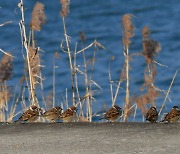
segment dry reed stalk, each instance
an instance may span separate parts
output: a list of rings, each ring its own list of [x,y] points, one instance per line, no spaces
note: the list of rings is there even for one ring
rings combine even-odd
[[[12,23],[14,21],[7,21],[7,22],[0,24],[0,27],[4,26],[4,25]]]
[[[120,86],[121,88],[121,84],[125,79],[126,81],[126,68],[124,64],[122,71],[121,69],[121,72],[120,77],[118,83],[115,93],[112,103],[112,107],[115,103],[119,92]]]
[[[89,92],[90,88],[89,82],[90,84],[88,77],[87,66],[87,62],[85,52],[86,49],[84,49],[84,42],[86,39],[84,33],[81,32],[80,35],[82,49],[83,57],[84,65],[83,63],[84,69],[84,80],[86,88],[86,93],[85,95],[87,95],[90,91]],[[87,97],[83,99],[86,101],[86,112],[87,110],[86,114],[87,120],[88,118],[91,123],[91,119],[90,117],[91,113],[91,109],[89,108],[91,108],[90,103],[90,97]],[[83,109],[81,105],[82,114],[79,114],[83,116]]]
[[[115,58],[113,55],[109,61],[108,66],[108,73],[110,88],[111,96],[112,106],[114,106],[114,101],[113,103],[114,98],[113,89],[113,82],[111,76],[111,69],[110,65],[111,61],[113,61]]]
[[[82,110],[82,104],[79,92],[78,83],[78,75],[77,75],[79,71],[81,74],[85,74],[83,72],[79,70],[78,66],[76,65],[76,61],[77,53],[76,55],[78,43],[76,42],[74,54],[74,65],[73,63],[74,67],[74,78],[76,90],[76,94],[77,96],[78,97],[74,98],[74,104],[72,105],[76,105],[77,104],[76,100],[79,100],[77,101],[81,103],[79,103],[80,105],[80,114],[82,112],[81,108]]]
[[[92,112],[92,108],[93,98],[93,94],[92,85],[94,85],[98,87],[100,89],[102,88],[94,81],[92,79],[95,67],[96,56],[97,50],[98,52],[98,47],[101,48],[105,49],[104,48],[104,46],[97,41],[95,39],[94,44],[94,49],[93,56],[92,60],[93,58],[91,65],[91,69],[90,69],[91,71],[89,76],[89,80],[87,81],[88,83],[88,89],[86,95],[89,95],[89,97],[87,97],[87,109],[88,115],[87,117],[90,122],[92,122],[92,115],[93,117]]]
[[[16,58],[10,54],[9,53],[4,51],[5,50],[0,49],[1,52],[13,58]]]
[[[37,49],[35,49],[31,46],[28,47],[29,55],[29,62],[31,70],[31,78],[33,90],[33,95],[35,98],[37,102],[36,93],[36,85],[40,83],[41,83],[42,78],[40,77],[41,69],[41,60],[40,55],[38,51],[38,47]],[[26,58],[27,63],[26,63],[27,65],[27,69],[28,67],[28,61]]]
[[[69,108],[68,97],[68,89],[66,87],[66,91],[65,100],[66,108]]]
[[[94,44],[94,48],[93,57],[91,62],[91,66],[90,70],[91,70],[89,77],[88,84],[89,84],[88,93],[85,94],[88,96],[87,99],[87,105],[88,111],[87,109],[88,114],[87,119],[88,117],[89,122],[92,122],[92,116],[93,118],[92,109],[92,104],[94,100],[93,100],[94,98],[93,97],[94,91],[92,89],[92,85],[94,85],[100,89],[103,89],[94,81],[92,80],[95,67],[96,58],[96,54],[98,50],[98,48],[100,48],[105,49],[103,45],[97,41],[95,39]]]
[[[30,92],[31,105],[35,105],[39,106],[38,101],[37,103],[37,99],[35,94],[35,90],[34,86],[33,81],[32,69],[30,65],[30,55],[28,47],[28,42],[26,33],[25,22],[24,11],[23,0],[21,0],[19,4],[18,5],[19,8],[21,12],[21,19],[19,23],[20,26],[21,36],[22,43],[26,51],[26,56],[28,71],[29,78],[30,84],[30,88],[29,92]]]
[[[77,47],[78,43],[77,42],[75,46],[74,57],[74,65],[73,63],[74,67],[74,70],[75,68],[74,73],[74,77],[76,90],[76,94],[77,96],[75,100],[74,99],[75,103],[73,105],[77,107],[77,105],[80,105],[80,115],[84,116],[83,115],[83,105],[82,100],[79,93],[78,80],[78,73],[83,74],[85,73],[81,71],[80,71],[77,65],[76,64],[77,49]],[[77,101],[78,99],[78,103]]]
[[[56,58],[59,59],[60,59],[60,56],[58,52],[56,52],[54,53],[53,62],[53,107],[55,107],[56,98],[55,100],[56,96],[56,88],[55,84],[56,80],[56,68],[57,70],[58,66],[56,66]]]
[[[34,51],[35,49],[37,54],[40,49],[39,47],[36,48],[34,36],[35,35],[34,31],[39,31],[41,30],[43,25],[44,25],[46,21],[46,17],[44,11],[44,4],[40,3],[41,2],[36,2],[36,4],[34,6],[31,17],[30,26],[29,37],[28,44],[28,48],[32,48]],[[38,74],[37,73],[35,78],[35,75],[34,78],[38,79],[35,81],[39,81],[36,83],[39,83],[41,88],[41,92],[42,102],[46,107],[46,104],[43,91],[44,87],[43,86],[43,79],[41,70],[40,70]],[[36,59],[35,61],[33,57],[33,60],[35,63],[39,61],[39,65],[36,65],[36,67],[39,67],[34,69],[41,69],[42,66],[40,64],[40,58],[39,54],[37,55],[35,54],[36,57],[34,58]]]
[[[154,62],[154,57],[160,52],[161,48],[160,43],[150,38],[150,31],[148,27],[146,26],[142,29],[143,45],[143,51],[142,53],[146,61],[147,67],[145,70],[145,86],[148,88],[148,95],[151,100],[152,106],[156,106],[155,99],[157,97],[158,93],[154,84],[155,77],[157,73],[156,68],[156,66]],[[147,70],[148,73],[146,73]]]
[[[160,116],[161,113],[163,108],[164,108],[166,102],[168,98],[168,96],[172,87],[173,84],[178,72],[178,70],[176,70],[176,71],[171,82],[167,92],[164,100],[158,114]]]
[[[39,52],[37,50],[30,46],[28,49],[29,51],[30,62],[30,66],[32,69],[32,74],[33,82],[34,88],[38,82],[39,84],[39,77],[40,79],[39,75],[41,71],[41,60]]]
[[[74,70],[72,62],[72,58],[69,42],[69,36],[67,34],[66,26],[65,22],[65,18],[68,14],[69,12],[69,8],[70,0],[60,0],[61,5],[62,3],[62,8],[60,14],[62,18],[63,23],[64,35],[66,43],[67,51],[69,60],[69,64],[71,73],[72,87],[72,96],[73,104],[75,104],[74,99],[75,101],[75,85],[74,74]]]
[[[130,39],[131,38],[134,36],[134,27],[132,23],[131,18],[134,16],[130,14],[125,14],[122,19],[123,29],[123,36],[122,40],[124,48],[125,63],[126,67],[126,95],[124,111],[124,121],[127,121],[128,109],[130,105],[128,104],[130,104],[129,95],[129,46],[131,42]]]
[[[84,80],[86,88],[86,94],[89,90],[89,86],[88,83],[89,83],[88,79],[87,68],[86,55],[85,54],[84,43],[86,40],[85,34],[82,32],[78,33],[80,34],[81,45],[83,56],[84,66],[83,64],[84,68],[84,74],[83,72],[84,77]],[[82,105],[82,103],[80,103],[80,115],[79,113],[80,117],[84,117],[84,112],[83,114],[84,110],[83,111],[84,104],[84,100]]]
[[[89,78],[89,82],[88,80],[86,81],[88,85],[87,87],[86,85],[86,95],[89,95],[89,98],[88,96],[86,101],[87,105],[87,117],[90,123],[91,121],[92,123],[92,101],[93,103],[92,97],[93,99],[92,94],[93,94],[92,91],[92,82],[90,81],[94,81],[92,79],[94,71],[95,65],[95,61],[94,59],[96,59],[96,53],[98,49],[98,47],[96,43],[94,46],[93,59],[92,63],[91,68],[91,72]]]

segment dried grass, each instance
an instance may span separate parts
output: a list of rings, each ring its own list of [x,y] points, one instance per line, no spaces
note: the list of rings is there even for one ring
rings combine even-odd
[[[131,14],[125,14],[122,19],[123,29],[123,35],[122,40],[124,48],[124,52],[125,60],[124,65],[122,69],[119,81],[115,95],[112,94],[112,103],[115,103],[116,97],[117,97],[121,82],[126,81],[126,94],[124,112],[124,121],[133,113],[135,105],[140,109],[144,116],[148,110],[147,106],[154,105],[155,100],[159,95],[159,91],[157,91],[154,85],[155,77],[157,73],[156,66],[154,62],[154,57],[160,52],[161,48],[160,43],[150,38],[151,33],[149,28],[145,26],[142,31],[143,43],[143,51],[142,53],[145,58],[147,65],[144,74],[144,80],[143,89],[146,88],[146,92],[143,94],[135,98],[129,96],[129,70],[130,68],[129,63],[130,59],[128,46],[132,43],[130,39],[134,36],[134,27],[132,21],[132,17],[135,17]],[[82,49],[79,51],[75,51],[73,56],[70,46],[70,37],[67,35],[65,23],[65,17],[69,15],[69,10],[70,0],[59,0],[62,5],[62,9],[60,13],[63,19],[63,23],[64,33],[66,43],[67,51],[69,59],[69,65],[71,70],[72,90],[72,94],[73,104],[76,104],[76,106],[82,102],[86,101],[87,112],[86,117],[82,116],[79,117],[79,122],[91,122],[93,114],[92,113],[92,104],[94,100],[94,93],[93,86],[100,87],[92,78],[94,70],[94,66],[96,61],[96,53],[99,47],[105,49],[103,45],[96,41],[96,40],[87,47],[83,48],[83,44],[86,40],[86,35],[82,32],[80,32],[80,37],[82,44]],[[36,91],[36,84],[39,83],[41,70],[41,58],[39,53],[34,44],[31,45],[30,41],[34,42],[34,36],[33,31],[40,31],[46,20],[44,12],[44,5],[39,2],[36,3],[33,10],[31,19],[30,26],[32,32],[29,43],[27,40],[24,17],[24,13],[23,0],[18,4],[18,5],[21,10],[22,16],[22,20],[20,20],[20,26],[23,46],[26,50],[26,68],[28,71],[30,83],[30,90],[32,102],[35,104]],[[12,57],[7,54],[1,59],[0,64],[0,121],[4,120],[6,116],[4,111],[6,107],[11,95],[9,89],[8,89],[5,81],[11,79],[12,73]],[[74,88],[78,89],[77,78],[77,74],[78,72],[82,73],[85,77],[85,84],[86,88],[85,95],[80,99],[80,95],[77,94],[78,97],[76,97],[75,90]],[[87,70],[88,65],[85,54],[85,50],[89,49],[90,47],[94,47],[94,53],[93,57],[90,62],[91,68]],[[76,65],[76,55],[82,52],[83,54],[84,63],[83,65],[84,69],[82,72]],[[54,106],[55,100],[55,90],[46,97],[46,106]],[[54,58],[60,58],[59,54],[57,51],[54,55]],[[54,78],[55,76],[55,70],[56,66],[54,60]],[[24,90],[24,78],[23,80],[22,90]],[[79,98],[79,102],[76,102],[76,98],[78,98]],[[88,75],[90,69],[90,78]],[[55,86],[55,77],[53,83]],[[24,108],[26,107],[26,103],[24,103]],[[22,91],[19,95],[24,94]],[[132,102],[136,102],[133,106]],[[15,110],[12,115],[13,118]],[[167,95],[168,98],[169,91]],[[83,104],[81,109],[83,109]]]

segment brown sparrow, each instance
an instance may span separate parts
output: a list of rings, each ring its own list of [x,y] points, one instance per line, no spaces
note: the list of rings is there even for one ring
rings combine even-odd
[[[100,119],[105,119],[110,121],[111,122],[115,122],[117,119],[121,114],[121,108],[119,106],[115,105],[113,107],[108,110],[105,114],[103,118]]]
[[[171,123],[176,122],[179,118],[180,120],[180,111],[178,107],[176,106],[174,106],[169,113],[165,115],[165,116],[161,122],[166,122]]]
[[[76,116],[76,112],[77,110],[76,106],[72,106],[65,111],[59,116],[64,122],[73,122]]]
[[[42,116],[48,120],[52,120],[50,121],[54,122],[59,118],[59,114],[60,115],[62,110],[61,107],[57,106],[55,107],[50,109],[45,112],[44,112]]]
[[[20,118],[16,121],[14,122],[34,122],[38,119],[38,115],[39,117],[41,113],[42,115],[42,111],[40,107],[39,109],[38,107],[34,105],[32,106],[22,114]]]
[[[156,109],[156,107],[152,106],[154,107],[151,107],[148,111],[146,115],[146,120],[152,123],[155,123],[158,119],[158,113]]]

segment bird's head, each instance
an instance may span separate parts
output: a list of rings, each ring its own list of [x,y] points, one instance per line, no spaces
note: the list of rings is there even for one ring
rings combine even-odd
[[[154,106],[149,109],[156,111],[156,107]]]
[[[119,105],[114,105],[113,107],[120,112],[121,112],[121,107],[117,106]]]

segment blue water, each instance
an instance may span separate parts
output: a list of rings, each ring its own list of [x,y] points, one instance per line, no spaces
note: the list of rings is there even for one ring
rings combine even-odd
[[[99,49],[97,56],[93,78],[103,89],[94,94],[96,101],[93,105],[93,112],[96,112],[102,109],[102,104],[104,103],[111,107],[111,100],[108,76],[108,62],[111,56],[115,56],[115,60],[111,63],[111,74],[113,80],[118,80],[121,69],[123,65],[124,59],[121,40],[122,36],[121,19],[124,14],[129,13],[134,15],[135,34],[130,49],[130,53],[142,51],[142,44],[141,29],[145,26],[150,27],[152,33],[151,37],[161,43],[162,50],[156,59],[159,63],[169,66],[167,67],[157,66],[158,73],[156,79],[155,85],[161,89],[167,90],[175,72],[180,66],[180,56],[179,52],[180,46],[180,0],[160,0],[156,1],[148,0],[143,1],[141,0],[107,0],[109,1],[101,0],[96,1],[94,0],[71,0],[70,13],[66,20],[67,31],[69,36],[71,37],[71,48],[74,49],[76,42],[80,43],[79,32],[83,31],[86,35],[87,40],[85,46],[92,42],[95,39],[105,46],[105,50]],[[40,47],[46,52],[42,54],[42,64],[46,66],[43,69],[43,75],[46,79],[44,82],[44,92],[45,96],[52,91],[52,79],[53,57],[54,52],[58,51],[61,57],[55,64],[60,67],[56,71],[56,105],[60,104],[63,100],[65,94],[66,88],[68,89],[69,101],[71,105],[71,84],[70,71],[68,63],[68,56],[60,50],[60,43],[64,36],[62,22],[59,13],[61,7],[58,0],[53,0],[53,2],[40,0],[45,6],[45,12],[47,19],[47,21],[40,32],[35,33],[35,37]],[[21,49],[21,42],[19,28],[20,12],[17,6],[19,0],[13,0],[9,1],[5,0],[0,0],[0,23],[3,23],[7,21],[13,21],[13,22],[0,28],[0,48],[6,51],[12,52],[15,57],[14,62],[14,67],[12,80],[8,81],[8,85],[12,87],[13,94],[16,86],[23,74],[24,61],[23,61]],[[130,91],[131,95],[136,95],[140,94],[140,88],[144,80],[143,75],[143,71],[145,67],[145,60],[141,57],[134,57],[131,62],[130,79]],[[163,112],[168,112],[173,105],[179,105],[180,99],[180,79],[178,74],[171,90],[170,97],[171,95],[172,103],[167,100],[167,107]],[[36,1],[25,1],[25,21],[28,33],[32,9]],[[124,102],[125,87],[123,83],[116,104],[122,106]],[[85,95],[83,78],[79,76],[80,95]],[[159,98],[156,100],[158,109],[161,105],[165,97],[162,93]],[[93,54],[93,48],[87,51],[87,58],[92,58]],[[142,121],[141,113],[138,109],[136,121]],[[82,65],[82,56],[77,56],[77,64]],[[21,109],[20,104],[17,109]],[[1,52],[0,54],[1,58],[3,55]],[[80,44],[77,48],[80,49]]]

